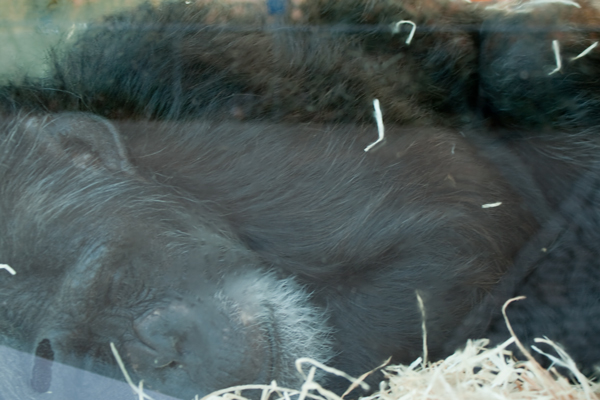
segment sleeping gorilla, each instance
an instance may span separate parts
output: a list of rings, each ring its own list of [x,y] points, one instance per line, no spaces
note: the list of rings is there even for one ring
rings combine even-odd
[[[2,278],[2,340],[22,351],[33,352],[42,345],[51,346],[54,360],[110,376],[120,376],[107,344],[113,341],[132,372],[150,388],[185,399],[238,383],[278,381],[282,385],[297,385],[294,359],[307,355],[357,375],[392,355],[401,362],[415,359],[421,352],[421,320],[415,290],[424,298],[431,338],[428,344],[431,356],[438,358],[454,327],[510,267],[512,257],[531,235],[537,225],[514,190],[459,134],[432,130],[390,132],[397,138],[373,155],[362,151],[372,135],[370,128],[266,125],[231,123],[113,123],[89,114],[68,113],[41,117],[23,117],[5,121],[1,169],[3,209],[1,255],[18,273]],[[62,389],[43,385],[59,397]],[[481,208],[499,201],[500,207]]]
[[[359,0],[305,2],[301,22],[286,19],[284,29],[244,16],[227,16],[245,29],[209,24],[218,3],[148,5],[89,28],[68,52],[54,54],[51,78],[2,87],[0,260],[18,272],[1,280],[0,344],[110,377],[121,377],[108,344],[113,341],[135,381],[143,379],[146,387],[184,399],[234,384],[275,380],[285,387],[299,384],[293,360],[306,355],[358,376],[392,355],[395,362],[411,362],[422,353],[421,320],[416,294],[424,298],[430,357],[442,357],[469,337],[501,332],[492,319],[503,300],[517,290],[536,291],[531,276],[544,280],[547,264],[564,272],[566,261],[554,255],[575,252],[580,238],[591,250],[580,258],[591,279],[585,279],[586,311],[596,312],[594,242],[598,228],[593,204],[598,143],[595,134],[595,58],[563,66],[569,75],[544,81],[541,74],[527,75],[544,82],[535,111],[522,106],[533,91],[507,71],[546,68],[542,46],[533,48],[533,63],[515,38],[503,37],[503,29],[537,22],[469,8],[422,10],[410,2],[382,1],[378,8]],[[35,363],[8,384],[7,398],[85,398],[87,387],[53,379],[51,363]],[[388,142],[368,153],[363,150],[376,136],[370,103],[375,96],[382,101]],[[406,18],[425,25],[443,14],[447,18],[417,32],[410,47],[401,36],[390,34],[388,24]],[[573,48],[593,34],[589,29],[568,34]],[[322,375],[340,393],[348,384]],[[359,23],[357,30],[342,35],[337,28]],[[549,15],[576,20],[581,16],[549,11]],[[589,225],[570,227],[573,214]],[[450,29],[455,21],[470,23],[463,29]],[[526,334],[529,310],[521,310]],[[590,367],[599,357],[581,357]],[[549,283],[569,288],[564,279]]]

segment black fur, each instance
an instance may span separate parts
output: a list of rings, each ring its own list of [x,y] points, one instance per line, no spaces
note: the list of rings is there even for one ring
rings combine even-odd
[[[594,203],[599,145],[596,133],[595,53],[574,61],[548,77],[553,62],[551,43],[562,20],[583,24],[587,30],[568,31],[562,55],[577,55],[594,36],[595,13],[562,12],[564,5],[552,5],[537,19],[482,9],[420,8],[410,2],[312,1],[302,4],[300,21],[290,14],[273,23],[260,14],[228,15],[217,3],[148,5],[89,27],[70,48],[53,51],[51,75],[46,80],[24,79],[0,88],[3,117],[0,165],[0,262],[13,266],[18,274],[1,279],[0,344],[111,377],[121,377],[108,344],[113,341],[134,377],[157,391],[185,398],[238,383],[278,381],[283,386],[300,383],[293,364],[295,357],[310,356],[358,376],[392,354],[394,362],[411,362],[421,354],[421,315],[415,298],[418,292],[426,302],[429,356],[441,358],[469,338],[488,334],[498,341],[507,336],[494,313],[511,294],[527,293],[535,298],[514,308],[515,324],[527,339],[556,331],[558,341],[581,339],[596,345],[594,323],[554,329],[559,318],[548,313],[560,299],[559,314],[594,316],[597,312],[597,250],[593,244],[599,228]],[[47,363],[41,362],[10,383],[16,398],[34,398],[48,388],[59,398],[88,396],[84,387],[53,381]],[[386,126],[387,143],[366,154],[363,149],[376,138],[371,101],[380,99]],[[389,24],[402,19],[412,19],[420,25],[412,44],[405,44],[407,29],[392,35]],[[590,368],[599,358],[579,345],[570,346],[577,361]],[[321,375],[339,393],[347,383]],[[548,296],[550,285],[574,296]],[[430,127],[409,129],[408,123]]]
[[[494,123],[513,128],[527,128],[530,132],[559,131],[562,135],[566,131],[575,132],[597,126],[600,121],[597,111],[600,105],[598,95],[600,87],[596,75],[600,61],[600,56],[597,49],[580,58],[575,58],[596,42],[600,27],[600,14],[583,2],[583,9],[570,6],[537,7],[529,6],[529,12],[513,14],[489,19],[483,24],[480,65],[481,93],[484,112]],[[557,41],[562,67],[555,72],[557,65],[552,41]]]
[[[509,185],[460,135],[442,131],[404,131],[376,154],[364,153],[373,129],[196,122],[167,124],[128,122],[113,125],[92,115],[63,113],[55,116],[18,118],[5,121],[1,163],[3,230],[0,254],[18,273],[2,279],[2,341],[30,353],[49,340],[56,360],[113,376],[119,376],[107,343],[114,342],[131,370],[151,388],[185,398],[229,385],[275,379],[285,386],[298,383],[292,362],[298,356],[310,356],[356,375],[373,367],[392,354],[398,362],[408,362],[421,354],[421,317],[414,292],[419,291],[427,307],[430,355],[439,357],[454,325],[489,291],[511,264],[511,259],[536,228],[535,221]],[[481,205],[499,201],[504,206],[484,210]],[[121,159],[123,145],[132,159]]]
[[[372,122],[372,100],[379,97],[386,113],[386,121],[426,125],[445,125],[454,120],[454,112],[461,110],[461,119],[470,118],[469,105],[477,94],[476,81],[470,79],[475,71],[477,58],[474,39],[478,32],[421,27],[416,34],[413,46],[405,43],[410,30],[393,34],[390,24],[407,17],[407,11],[395,8],[393,13],[379,13],[381,25],[347,25],[343,19],[332,25],[322,19],[309,22],[310,26],[293,23],[285,25],[269,24],[260,17],[232,16],[219,24],[211,24],[212,18],[224,8],[216,1],[201,7],[180,2],[163,4],[157,7],[147,5],[130,12],[108,17],[101,23],[91,25],[67,51],[56,51],[51,54],[51,79],[6,88],[17,108],[44,108],[48,111],[89,111],[113,118],[140,117],[176,119],[218,115],[240,119],[266,119],[279,121]],[[409,12],[417,22],[427,21],[424,16]]]
[[[594,169],[575,184],[572,193],[561,206],[559,212],[547,223],[539,235],[546,239],[522,254],[528,257],[522,264],[533,264],[532,272],[518,284],[514,293],[527,296],[526,300],[512,304],[508,310],[508,316],[519,338],[525,342],[533,344],[535,338],[546,337],[558,341],[574,358],[584,373],[589,374],[595,373],[593,368],[600,359],[600,342],[594,333],[598,328],[600,305],[600,297],[598,293],[600,269],[598,263],[600,226],[598,169]],[[503,341],[508,335],[504,321],[499,317],[490,327],[487,335],[495,342]],[[542,344],[535,345],[548,353],[555,354],[549,347]],[[549,360],[543,357],[544,364],[548,366]]]

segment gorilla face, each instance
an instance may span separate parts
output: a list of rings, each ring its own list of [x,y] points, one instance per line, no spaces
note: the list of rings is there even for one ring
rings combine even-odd
[[[309,304],[309,296],[292,278],[280,279],[265,269],[258,257],[234,239],[231,230],[205,210],[201,202],[174,196],[172,192],[134,172],[121,139],[110,123],[89,115],[66,114],[58,117],[33,117],[4,122],[2,144],[2,238],[0,250],[3,260],[18,272],[2,278],[2,343],[44,358],[112,377],[121,375],[108,344],[114,343],[133,378],[144,379],[145,387],[185,399],[235,384],[276,380],[284,384],[297,385],[293,361],[304,354],[325,362],[330,358],[329,332],[323,312]],[[52,391],[58,399],[74,389],[51,382],[52,363],[37,364],[23,378],[30,381],[33,392]],[[84,396],[85,388],[72,396]]]

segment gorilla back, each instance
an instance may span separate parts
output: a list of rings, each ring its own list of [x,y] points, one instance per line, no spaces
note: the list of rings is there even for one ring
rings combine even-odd
[[[296,386],[300,379],[293,366],[296,357],[307,356],[354,374],[365,372],[392,355],[397,362],[410,362],[421,354],[421,320],[415,290],[426,302],[429,354],[439,358],[457,326],[507,271],[515,254],[537,228],[534,219],[505,180],[462,136],[448,131],[404,129],[374,153],[362,151],[373,138],[373,129],[353,126],[281,125],[203,122],[171,123],[111,122],[88,113],[4,117],[0,148],[0,262],[11,266],[17,274],[0,271],[0,344],[37,356],[37,361],[17,366],[1,397],[7,399],[46,398],[82,398],[93,395],[73,378],[52,376],[54,362],[117,378],[121,376],[109,346],[113,342],[135,382],[143,378],[145,387],[179,398],[190,398],[236,384],[276,380],[282,386]],[[331,382],[341,392],[344,382]]]

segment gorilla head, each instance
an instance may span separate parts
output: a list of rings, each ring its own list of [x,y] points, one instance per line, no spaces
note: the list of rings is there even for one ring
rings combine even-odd
[[[202,202],[177,196],[136,174],[120,137],[110,123],[93,116],[65,114],[57,117],[30,117],[4,125],[2,188],[3,237],[1,254],[5,261],[16,268],[17,275],[3,277],[2,331],[5,340],[16,340],[20,350],[40,353],[40,346],[50,346],[54,360],[112,375],[113,357],[107,344],[114,341],[133,372],[146,380],[148,386],[189,398],[223,386],[245,382],[294,382],[293,360],[307,354],[324,361],[329,359],[328,330],[321,312],[308,303],[308,294],[291,279],[279,279],[263,270],[257,257],[233,238],[231,231],[204,209]]]

